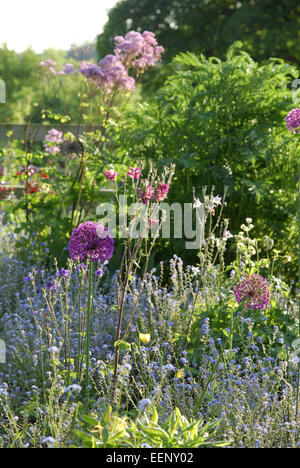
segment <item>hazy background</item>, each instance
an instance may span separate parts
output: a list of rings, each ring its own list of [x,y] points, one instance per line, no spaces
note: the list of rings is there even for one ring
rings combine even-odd
[[[107,10],[116,4],[117,0],[86,0],[83,2],[79,0],[51,0],[51,2],[36,0],[12,0],[1,2],[0,11],[1,24],[0,31],[0,45],[6,43],[8,48],[16,51],[21,52],[30,47],[36,52],[41,52],[46,49],[53,48],[68,50],[72,43],[81,44],[87,41],[92,42],[101,31],[107,19]]]

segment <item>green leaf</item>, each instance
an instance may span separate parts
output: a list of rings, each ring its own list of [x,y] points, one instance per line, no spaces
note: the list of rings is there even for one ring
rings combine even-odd
[[[118,347],[117,346],[122,350],[130,349],[131,348],[131,344],[125,341],[121,340],[117,340],[114,344],[114,347]]]

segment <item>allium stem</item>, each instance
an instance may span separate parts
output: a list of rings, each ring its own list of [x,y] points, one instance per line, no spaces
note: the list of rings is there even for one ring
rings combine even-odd
[[[94,290],[93,286],[94,268],[93,262],[89,260],[89,277],[88,300],[87,314],[86,329],[86,373],[85,378],[86,394],[88,398],[89,392],[89,377],[90,355],[90,335],[91,317],[93,309],[93,302]]]

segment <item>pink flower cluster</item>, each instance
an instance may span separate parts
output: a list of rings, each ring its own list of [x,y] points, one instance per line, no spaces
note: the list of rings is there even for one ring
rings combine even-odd
[[[140,196],[143,203],[146,204],[152,199],[156,198],[155,199],[156,202],[160,202],[164,200],[166,198],[169,191],[169,185],[163,183],[159,183],[157,190],[155,195],[155,188],[151,186],[147,185],[146,184],[146,188],[144,192],[140,189],[138,189],[138,192]]]
[[[45,68],[46,72],[53,74],[54,76],[59,75],[64,75],[62,76],[68,75],[72,75],[76,70],[73,64],[68,63],[64,66],[62,70],[58,72],[56,68],[56,62],[49,58],[44,61],[40,61],[40,66]]]
[[[107,180],[114,181],[115,181],[118,174],[118,172],[114,172],[114,170],[112,169],[108,170],[106,170],[104,174],[104,176],[105,176]]]
[[[138,74],[153,66],[160,60],[164,52],[164,48],[158,44],[154,33],[147,31],[142,33],[131,31],[124,36],[116,36],[114,54],[106,55],[98,64],[82,61],[78,71],[93,82],[96,87],[103,88],[109,95],[113,89],[124,90],[130,91],[135,89],[135,79],[128,74],[128,69],[131,68]],[[56,75],[72,75],[77,71],[73,64],[67,63],[60,72],[56,70],[56,62],[48,58],[47,60],[40,62],[40,66],[45,68],[46,72]]]
[[[52,155],[56,155],[60,152],[60,148],[58,145],[62,143],[63,143],[64,139],[63,138],[63,132],[57,130],[53,128],[46,134],[45,139],[44,147],[46,152]]]
[[[164,48],[158,44],[154,33],[147,31],[141,33],[134,31],[130,31],[124,36],[117,36],[114,38],[115,42],[115,47],[114,52],[117,58],[128,67],[131,67],[138,72],[142,72],[154,65],[161,60],[162,55],[164,52]]]
[[[76,70],[73,64],[67,63],[63,68],[61,72],[59,72],[59,74],[64,75],[71,75],[76,72]]]
[[[244,302],[249,308],[256,309],[265,309],[269,305],[270,301],[270,287],[268,282],[264,278],[257,274],[253,274],[246,278],[234,288],[234,292],[236,299],[238,303]]]
[[[298,133],[300,131],[300,109],[296,108],[296,109],[291,110],[286,117],[286,123],[289,130],[293,133]],[[296,132],[296,131],[298,128],[299,130],[298,132]]]
[[[130,166],[130,170],[127,174],[130,178],[138,180],[142,175],[141,168],[139,166],[135,168],[131,167]]]
[[[166,198],[169,191],[169,187],[168,185],[163,183],[159,183],[159,185],[157,191],[156,198],[156,202],[162,201]]]
[[[108,55],[101,60],[98,65],[86,62],[82,62],[78,71],[88,78],[92,80],[96,87],[101,87],[105,89],[107,93],[111,93],[113,88],[129,90],[135,90],[135,79],[129,76],[126,68],[122,62],[114,55]]]
[[[148,204],[149,201],[154,198],[155,194],[155,188],[151,186],[147,185],[146,184],[146,188],[144,192],[139,188],[138,187],[138,192],[141,198],[141,199],[144,204]]]
[[[169,185],[159,181],[157,189],[147,183],[145,189],[137,188],[137,191],[143,203],[146,204],[152,199],[155,199],[156,202],[160,202],[164,200],[167,196],[169,191]],[[143,175],[140,166],[135,167],[131,167],[127,175],[133,180],[138,180]],[[106,170],[103,174],[107,180],[114,182],[117,178],[118,172],[115,172],[113,168]]]
[[[49,58],[44,61],[42,61],[40,62],[40,66],[45,68],[46,72],[52,73],[53,75],[57,75],[56,66],[56,62]]]

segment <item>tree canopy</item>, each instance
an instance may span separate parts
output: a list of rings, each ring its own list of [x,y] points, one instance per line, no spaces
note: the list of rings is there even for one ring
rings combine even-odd
[[[179,52],[192,51],[210,56],[225,57],[226,50],[234,41],[239,40],[243,41],[245,50],[250,53],[255,60],[261,61],[270,57],[280,57],[291,63],[300,64],[300,5],[292,0],[247,0],[243,1],[229,0],[121,0],[109,13],[109,18],[104,28],[103,33],[98,36],[98,50],[99,58],[111,51],[114,37],[132,30],[151,30],[157,35],[158,42],[165,47],[166,51],[164,59],[166,63]]]

